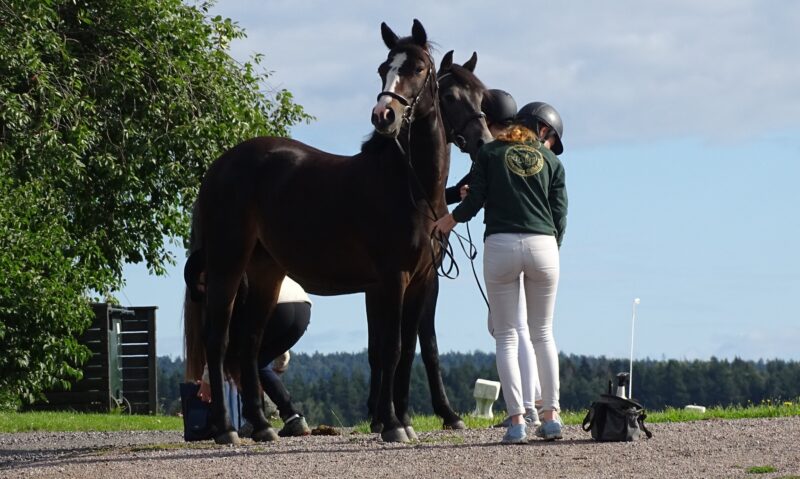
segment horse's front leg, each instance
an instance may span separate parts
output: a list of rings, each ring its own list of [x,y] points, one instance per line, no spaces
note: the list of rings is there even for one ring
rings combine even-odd
[[[381,341],[383,335],[381,331],[381,323],[382,319],[378,295],[367,292],[365,299],[367,313],[368,329],[368,356],[370,371],[369,396],[367,402],[368,414],[371,422],[370,427],[372,433],[379,433],[383,430],[383,426],[378,417],[377,406],[381,381]]]
[[[426,308],[431,291],[436,285],[434,276],[421,279],[410,285],[404,296],[401,330],[401,351],[400,358],[395,376],[395,385],[394,400],[397,416],[403,425],[410,440],[418,439],[408,414],[410,379],[416,348],[416,342],[422,316]]]
[[[383,425],[381,437],[386,442],[408,442],[409,439],[402,423],[397,419],[393,400],[394,394],[395,374],[400,357],[402,300],[407,281],[403,279],[400,273],[396,277],[392,277],[382,283],[380,287],[370,293],[376,295],[370,300],[376,302],[369,314],[374,314],[378,316],[369,321],[380,321],[380,330],[382,334],[380,355],[381,359],[381,376],[377,406],[378,418]]]
[[[443,419],[443,429],[465,429],[466,426],[460,417],[453,410],[446,395],[445,388],[442,380],[435,326],[435,313],[439,289],[439,280],[437,276],[433,278],[432,284],[428,291],[419,324],[419,336],[421,355],[426,371],[434,412]]]

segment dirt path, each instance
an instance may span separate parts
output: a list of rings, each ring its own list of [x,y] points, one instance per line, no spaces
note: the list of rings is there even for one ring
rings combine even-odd
[[[445,431],[420,434],[420,443],[412,445],[383,444],[373,435],[291,438],[268,444],[247,443],[240,447],[217,446],[209,442],[185,444],[178,432],[65,433],[0,434],[0,477],[109,478],[187,478],[202,479],[216,477],[340,477],[353,478],[400,477],[571,478],[575,477],[598,478],[777,478],[800,475],[800,417],[755,420],[711,421],[652,425],[653,439],[627,443],[595,443],[577,426],[567,426],[564,440],[548,443],[537,441],[521,446],[498,445],[502,430]],[[751,466],[772,466],[777,472],[763,474],[747,473]]]

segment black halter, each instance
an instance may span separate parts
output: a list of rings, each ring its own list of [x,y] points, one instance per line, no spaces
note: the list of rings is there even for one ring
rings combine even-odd
[[[424,83],[414,98],[410,101],[403,96],[397,93],[389,91],[383,91],[378,94],[376,101],[380,101],[383,96],[388,96],[400,102],[404,107],[402,121],[410,125],[415,119],[414,115],[416,104],[426,89],[432,75],[433,68],[431,65],[427,70],[426,78]],[[433,61],[428,52],[426,51],[431,62],[433,66]]]
[[[473,112],[466,118],[462,122],[458,127],[452,125],[448,115],[442,115],[443,121],[446,123],[445,130],[448,141],[452,142],[458,147],[460,151],[465,152],[466,142],[463,132],[470,123],[477,120],[485,119],[486,115],[480,110],[476,112]],[[438,78],[437,83],[453,73],[449,72],[442,75]]]

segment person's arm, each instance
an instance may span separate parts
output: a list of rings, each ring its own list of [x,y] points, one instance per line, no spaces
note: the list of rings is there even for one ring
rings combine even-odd
[[[445,192],[446,202],[449,205],[457,203],[462,200],[461,192],[460,191],[463,186],[470,184],[471,178],[471,170],[459,181],[452,187],[446,188]]]
[[[211,394],[209,374],[208,367],[207,363],[204,367],[202,376],[200,380],[200,387],[198,391],[197,395],[202,401],[207,402],[211,402]]]
[[[482,149],[476,162],[473,165],[470,175],[469,193],[452,212],[453,219],[457,222],[466,222],[473,218],[484,205],[486,198],[486,175],[488,159]]]
[[[560,161],[558,161],[551,181],[548,199],[555,227],[557,232],[556,237],[559,248],[562,243],[566,227],[567,221],[568,200],[565,179],[565,171]]]
[[[439,218],[434,224],[434,231],[438,231],[447,235],[453,229],[458,222],[466,222],[476,215],[479,210],[483,207],[486,195],[486,184],[485,175],[487,159],[480,150],[478,158],[473,164],[470,174],[469,194],[464,197],[459,205],[454,209],[452,213]]]

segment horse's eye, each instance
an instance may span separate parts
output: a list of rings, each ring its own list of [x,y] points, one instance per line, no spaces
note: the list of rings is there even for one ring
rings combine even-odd
[[[424,71],[424,68],[420,67],[417,67],[415,71],[415,74],[419,75],[420,74]]]

